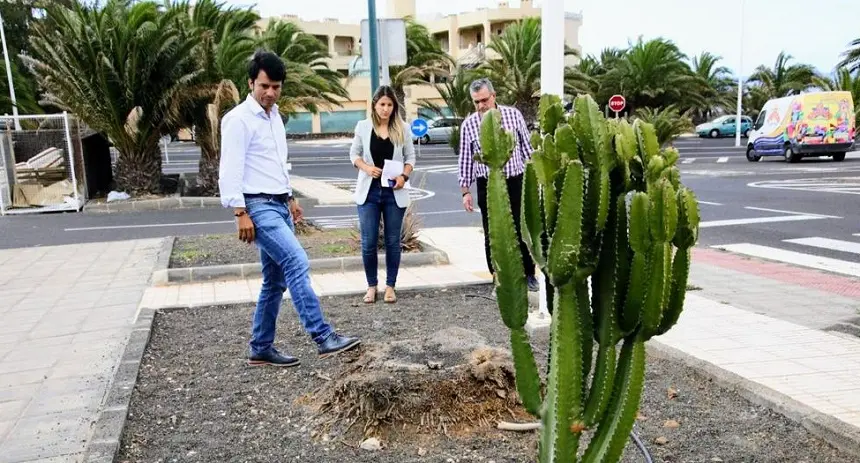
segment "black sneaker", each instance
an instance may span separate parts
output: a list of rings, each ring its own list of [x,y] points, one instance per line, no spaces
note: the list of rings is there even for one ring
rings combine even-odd
[[[299,365],[300,362],[297,358],[279,353],[276,349],[273,348],[266,352],[254,355],[250,355],[248,359],[248,364],[251,366],[266,366],[264,365],[283,367],[290,367]]]
[[[319,358],[325,358],[331,355],[349,350],[359,345],[361,341],[356,337],[350,337],[342,336],[334,332],[332,332],[323,342],[318,345]]]
[[[531,275],[533,276],[527,276],[527,282],[528,290],[531,292],[538,292],[539,290],[539,283],[535,276]]]

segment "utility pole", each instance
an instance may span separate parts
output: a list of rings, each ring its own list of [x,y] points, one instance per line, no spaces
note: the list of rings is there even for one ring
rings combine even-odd
[[[552,94],[563,98],[564,56],[564,26],[565,16],[563,0],[544,0],[542,5],[541,36],[541,94]],[[539,309],[536,317],[531,316],[528,325],[530,330],[549,327],[550,317],[546,296],[547,292],[546,276],[538,272],[539,292]]]
[[[3,23],[2,14],[0,14],[0,41],[2,41],[2,46],[8,83],[14,119],[15,124],[15,128],[18,132],[22,129],[18,117],[18,111],[16,98],[14,88],[10,58],[9,58],[5,35],[5,28]]]
[[[369,38],[370,55],[369,60],[369,64],[371,75],[371,94],[376,91],[379,85],[379,69],[378,36],[376,10],[375,0],[368,0],[368,16]]]
[[[742,91],[743,87],[742,76],[743,56],[744,34],[744,14],[745,0],[740,0],[740,51],[738,74],[738,83],[737,106],[736,123],[735,146],[740,147],[741,132],[742,102]]]

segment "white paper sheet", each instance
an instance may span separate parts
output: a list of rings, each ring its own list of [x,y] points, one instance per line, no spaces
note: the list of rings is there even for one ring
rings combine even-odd
[[[399,161],[389,160],[385,160],[380,183],[382,187],[392,187],[387,180],[392,180],[403,173],[404,169],[404,163]]]

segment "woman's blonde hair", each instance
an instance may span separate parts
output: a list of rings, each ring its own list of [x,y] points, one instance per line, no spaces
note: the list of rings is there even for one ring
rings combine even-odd
[[[372,97],[372,113],[371,117],[375,131],[381,125],[381,121],[375,109],[378,102],[382,97],[387,97],[392,101],[393,109],[388,121],[389,137],[392,142],[395,146],[402,146],[405,141],[404,139],[405,123],[400,115],[400,103],[392,87],[387,85],[384,85],[379,87]]]

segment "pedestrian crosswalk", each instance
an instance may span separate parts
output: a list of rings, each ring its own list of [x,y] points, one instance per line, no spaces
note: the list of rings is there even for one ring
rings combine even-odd
[[[335,187],[349,191],[354,191],[357,180],[353,178],[321,177],[306,177],[310,179],[324,182]],[[411,200],[423,200],[435,196],[435,192],[412,186],[406,190],[409,194]]]
[[[358,217],[350,217],[348,218],[344,217],[342,218],[317,218],[311,219],[311,222],[318,227],[325,229],[346,228],[353,228],[357,226],[358,222]]]
[[[457,165],[445,165],[425,166],[419,165],[414,169],[419,172],[432,173],[452,173],[456,174],[459,169]]]
[[[860,233],[855,233],[845,239],[836,239],[816,236],[786,239],[780,242],[786,244],[785,248],[748,243],[738,243],[712,246],[713,248],[741,255],[789,264],[851,277],[860,278],[860,242],[852,237],[860,237]]]

